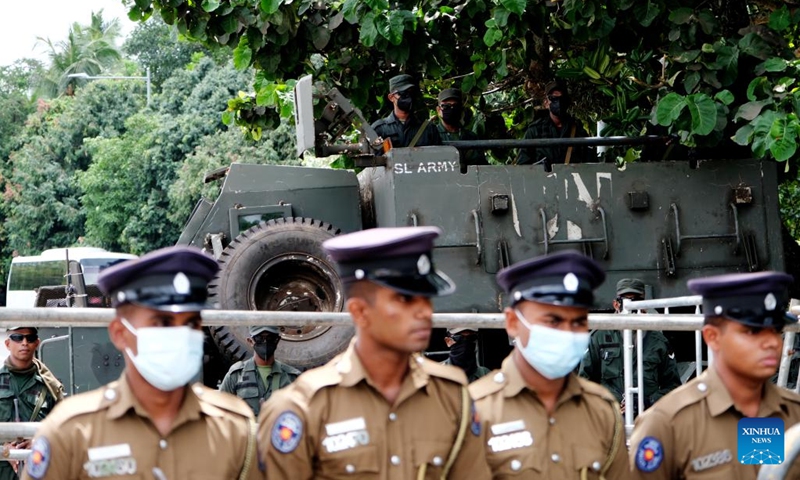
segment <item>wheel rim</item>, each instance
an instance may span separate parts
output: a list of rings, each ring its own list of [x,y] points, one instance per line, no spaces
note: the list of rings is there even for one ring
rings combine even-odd
[[[343,303],[339,278],[330,266],[322,260],[307,254],[285,254],[274,257],[262,265],[251,280],[248,297],[250,309],[264,311],[303,311],[308,312],[341,311]],[[284,326],[280,327],[282,339],[289,341],[307,341],[322,335],[332,327],[324,326]]]

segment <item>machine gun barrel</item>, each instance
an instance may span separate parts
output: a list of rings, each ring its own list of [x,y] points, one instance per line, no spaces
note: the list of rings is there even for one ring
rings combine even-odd
[[[443,141],[442,144],[464,149],[522,148],[527,148],[561,146],[603,146],[626,145],[638,145],[662,143],[666,144],[674,137],[668,136],[647,135],[649,136],[631,137],[618,136],[612,137],[593,137],[526,139],[498,139]]]

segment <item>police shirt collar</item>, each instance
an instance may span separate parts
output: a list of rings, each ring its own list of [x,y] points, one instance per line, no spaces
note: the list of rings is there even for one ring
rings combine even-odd
[[[373,385],[355,349],[357,338],[353,338],[347,349],[341,355],[335,367],[341,377],[339,384],[344,387],[353,387],[363,380],[373,387]],[[409,356],[409,369],[406,380],[405,378],[401,387],[401,396],[406,388],[406,382],[412,381],[415,390],[421,389],[427,385],[429,377],[417,359],[422,357],[417,354]]]
[[[718,416],[728,411],[731,407],[736,408],[736,407],[728,390],[713,365],[703,373],[697,380],[701,383],[705,383],[708,391],[706,399],[709,413],[712,417]],[[785,403],[777,389],[777,387],[767,380],[764,385],[764,390],[760,404],[758,415],[760,417],[766,417],[783,411],[782,405]]]
[[[505,398],[510,398],[515,396],[520,393],[523,389],[528,389],[535,393],[537,393],[527,385],[522,376],[512,354],[507,357],[502,363],[501,370],[505,378],[505,386],[503,390],[503,394]],[[582,395],[583,390],[578,380],[574,374],[570,373],[566,378],[566,382],[563,390],[559,396],[556,405],[557,406],[574,397]]]

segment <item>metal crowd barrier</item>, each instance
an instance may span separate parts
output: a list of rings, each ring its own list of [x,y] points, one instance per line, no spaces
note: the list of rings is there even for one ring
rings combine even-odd
[[[637,337],[637,385],[643,385],[642,360],[643,331],[695,331],[696,371],[699,376],[702,370],[702,339],[700,333],[704,321],[700,311],[701,296],[688,296],[663,299],[636,301],[625,300],[621,314],[593,313],[589,315],[589,328],[600,330],[623,330],[625,405],[633,405],[633,395],[636,394],[640,412],[644,411],[643,398],[638,387],[633,387],[633,345],[632,336],[635,329]],[[254,325],[283,326],[287,325],[346,326],[352,325],[349,314],[340,312],[314,312],[204,310],[202,314],[204,326],[233,326],[246,327]],[[0,308],[0,329],[21,324],[38,327],[105,327],[114,317],[114,309],[80,308],[40,308],[30,309]],[[467,327],[478,329],[503,329],[505,320],[502,313],[487,314],[467,313],[438,313],[433,315],[433,327],[438,328]],[[780,367],[778,384],[785,387],[791,358],[788,354],[794,344],[795,332],[800,331],[800,323],[786,326],[786,336]],[[0,439],[30,438],[35,431],[36,423],[0,423]],[[669,308],[695,306],[695,314],[669,314]],[[626,408],[625,416],[626,432],[629,436],[633,426],[633,408]],[[664,313],[633,313],[655,308],[664,309]],[[22,428],[30,429],[20,434]]]

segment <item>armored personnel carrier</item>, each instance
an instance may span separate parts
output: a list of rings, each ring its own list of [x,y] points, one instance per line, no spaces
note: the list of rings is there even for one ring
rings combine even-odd
[[[577,249],[601,262],[609,277],[598,293],[599,309],[610,309],[616,281],[629,276],[643,279],[653,298],[686,295],[685,284],[689,278],[725,273],[785,268],[778,203],[778,171],[775,162],[754,160],[669,161],[628,164],[623,170],[610,163],[556,165],[547,173],[539,166],[461,166],[457,141],[444,147],[392,148],[376,135],[359,111],[336,89],[324,92],[321,115],[314,120],[310,76],[300,80],[295,92],[299,155],[311,148],[319,156],[348,153],[363,170],[359,172],[319,168],[231,164],[219,178],[223,183],[218,198],[199,200],[178,242],[204,248],[216,256],[222,269],[210,290],[223,309],[341,311],[344,303],[341,282],[321,248],[322,242],[338,234],[381,226],[437,225],[445,232],[436,244],[435,263],[458,283],[457,293],[434,302],[438,312],[499,312],[506,303],[494,280],[494,273],[513,262],[562,249]],[[353,333],[351,328],[285,326],[276,358],[302,368],[323,363],[345,347]],[[214,327],[210,335],[230,362],[247,356],[246,329]],[[508,351],[508,340],[503,331],[486,331],[480,336],[484,363],[494,368]],[[341,136],[354,124],[361,134],[357,143],[341,144]],[[626,139],[560,139],[560,141],[611,143]]]

